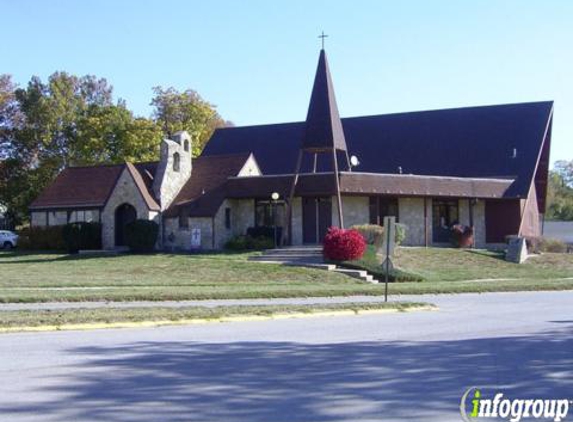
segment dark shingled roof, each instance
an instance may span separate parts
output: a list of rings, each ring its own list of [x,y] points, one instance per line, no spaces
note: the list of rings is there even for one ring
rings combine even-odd
[[[302,143],[303,148],[309,150],[331,150],[335,148],[342,151],[346,151],[346,143],[337,105],[331,76],[325,51],[322,48],[320,54],[308,111]]]
[[[100,207],[104,205],[112,191],[114,186],[124,167],[123,165],[106,165],[104,166],[78,167],[70,167],[63,170],[56,178],[53,183],[48,186],[30,206],[31,209],[35,208],[89,206]]]
[[[526,197],[533,177],[545,134],[551,119],[553,103],[549,101],[404,113],[348,118],[342,119],[343,126],[349,153],[358,156],[360,164],[356,170],[365,173],[397,174],[399,167],[406,174],[483,178],[500,178],[517,179],[505,196]],[[254,153],[263,174],[293,174],[297,155],[304,135],[305,122],[291,123],[217,129],[203,152],[203,156],[213,156],[221,154]],[[319,155],[318,171],[331,171],[330,157]],[[308,173],[311,169],[311,154],[307,154],[302,170]],[[515,147],[516,157],[512,158]]]
[[[179,193],[166,213],[167,217],[178,215],[179,210],[184,208],[187,215],[197,217],[214,215],[224,199],[224,185],[229,177],[237,176],[249,157],[251,153],[244,153],[235,155],[201,156],[193,159],[191,177]]]
[[[119,164],[115,165],[106,165],[79,167],[69,167],[63,170],[56,178],[53,183],[48,186],[30,206],[30,209],[88,207],[100,207],[104,206],[126,164]],[[159,209],[151,192],[151,187],[157,164],[156,162],[148,163],[129,164],[129,169],[144,197],[151,209]]]
[[[446,177],[378,174],[353,172],[341,172],[340,184],[342,193],[351,194],[370,194],[400,196],[421,196],[432,195],[446,197],[488,198],[503,198],[514,181],[510,179],[489,179]],[[287,197],[291,187],[293,179],[292,175],[277,175],[258,177],[240,177],[230,178],[226,186],[226,198],[248,198],[259,197],[268,198],[273,192],[277,192],[282,197]],[[314,195],[332,195],[336,194],[334,179],[332,173],[301,174],[295,192],[297,196]]]

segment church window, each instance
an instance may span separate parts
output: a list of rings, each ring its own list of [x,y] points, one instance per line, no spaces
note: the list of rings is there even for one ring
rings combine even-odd
[[[179,153],[175,153],[173,156],[173,171],[175,172],[179,172],[180,170],[180,157]]]
[[[186,140],[184,142],[184,150],[187,152],[189,152],[189,142],[190,141]]]
[[[179,228],[182,229],[188,229],[189,225],[189,220],[187,215],[185,214],[187,213],[181,213],[179,216]]]
[[[225,228],[227,229],[231,229],[231,208],[227,208],[229,207],[225,208]]]

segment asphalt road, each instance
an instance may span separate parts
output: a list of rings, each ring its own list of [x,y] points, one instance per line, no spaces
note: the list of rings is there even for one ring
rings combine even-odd
[[[0,335],[0,421],[226,421],[391,421],[398,420],[433,421],[459,421],[459,400],[464,391],[471,386],[500,388],[507,396],[531,398],[542,397],[573,398],[573,292],[542,292],[420,297],[440,305],[440,311],[377,315],[213,324],[183,327],[75,332],[12,334]]]

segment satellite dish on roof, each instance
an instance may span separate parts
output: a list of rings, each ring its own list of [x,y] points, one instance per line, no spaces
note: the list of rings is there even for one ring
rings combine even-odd
[[[350,158],[350,163],[352,167],[355,167],[359,165],[360,163],[358,157],[354,155],[353,154]]]

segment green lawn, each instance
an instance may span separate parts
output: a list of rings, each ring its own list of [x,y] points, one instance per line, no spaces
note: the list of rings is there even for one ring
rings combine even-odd
[[[252,298],[371,295],[383,295],[383,285],[369,285],[343,275],[314,269],[288,267],[247,261],[249,254],[215,254],[193,255],[174,254],[75,256],[14,252],[0,252],[0,302],[81,301],[107,300],[111,301]],[[400,294],[536,290],[554,290],[573,289],[573,272],[573,254],[547,254],[531,258],[525,264],[517,265],[503,261],[499,255],[492,252],[434,248],[403,248],[398,251],[396,262],[402,270],[419,274],[425,281],[392,283],[389,294]],[[497,279],[494,281],[464,281],[476,279]]]
[[[488,279],[525,279],[544,280],[573,277],[573,254],[547,254],[532,256],[523,264],[517,264],[505,261],[503,252],[497,251],[440,248],[402,248],[397,250],[396,265],[404,270],[414,272],[420,275],[427,281],[433,282],[438,281],[450,281]]]
[[[12,311],[0,312],[0,332],[4,329],[10,331],[15,328],[45,327],[50,326],[64,328],[69,325],[84,324],[106,324],[123,323],[152,322],[164,323],[194,320],[208,321],[257,316],[265,317],[286,316],[296,314],[314,314],[327,312],[348,311],[358,314],[365,311],[391,311],[402,312],[410,310],[427,310],[436,309],[432,304],[411,302],[390,302],[388,303],[358,303],[336,304],[288,305],[246,306],[188,307],[177,308],[165,307],[85,309],[73,309],[56,311],[40,310]]]

